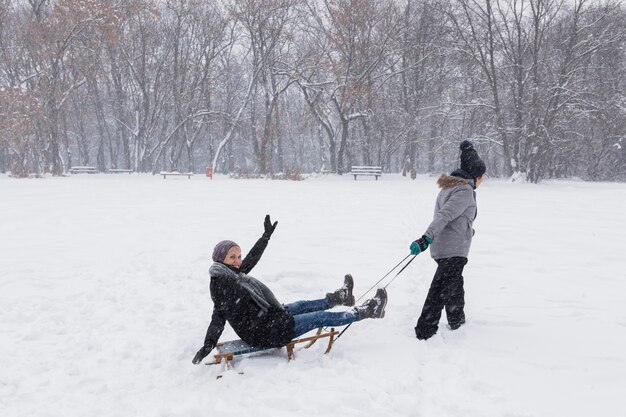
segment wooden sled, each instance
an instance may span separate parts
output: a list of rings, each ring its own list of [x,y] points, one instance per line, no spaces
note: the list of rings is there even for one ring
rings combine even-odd
[[[235,357],[258,352],[275,349],[276,348],[261,348],[251,346],[239,339],[225,342],[219,342],[216,346],[217,352],[214,356],[214,361],[205,364],[208,365],[213,365],[225,363],[226,369],[230,369],[231,362]],[[323,328],[319,328],[316,334],[309,337],[299,338],[292,341],[286,345],[288,358],[289,361],[295,357],[295,345],[302,343],[307,343],[304,347],[306,349],[310,348],[316,341],[324,338],[328,338],[328,343],[325,354],[330,353],[336,336],[340,333],[333,328],[326,332],[323,331]]]

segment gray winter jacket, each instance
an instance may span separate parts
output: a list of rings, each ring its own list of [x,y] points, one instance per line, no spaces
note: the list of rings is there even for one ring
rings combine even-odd
[[[438,259],[456,257],[467,257],[469,252],[474,231],[472,225],[477,213],[477,207],[473,181],[449,175],[442,174],[437,182],[441,189],[437,198],[433,221],[428,227],[425,235],[433,240],[430,246],[431,258]]]

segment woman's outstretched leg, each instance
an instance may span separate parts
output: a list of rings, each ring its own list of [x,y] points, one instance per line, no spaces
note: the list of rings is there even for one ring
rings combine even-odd
[[[327,293],[325,299],[309,300],[303,300],[284,305],[285,309],[290,312],[293,316],[313,312],[327,310],[339,305],[349,306],[353,306],[355,302],[354,301],[353,291],[354,283],[352,276],[348,273],[344,278],[344,283],[342,287],[332,293]]]
[[[344,312],[317,311],[294,316],[295,326],[293,338],[297,338],[310,331],[320,327],[333,326],[342,326],[347,325],[355,321],[359,320],[359,315],[356,309],[351,309]]]
[[[384,311],[387,301],[387,292],[383,289],[379,289],[374,297],[358,307],[342,312],[318,311],[294,315],[295,328],[293,337],[296,338],[312,330],[320,327],[335,326],[344,326],[356,321],[368,318],[383,318],[386,311]]]
[[[332,307],[326,298],[322,299],[312,300],[302,300],[298,301],[288,304],[284,305],[285,309],[292,315],[295,316],[315,312],[326,310]]]

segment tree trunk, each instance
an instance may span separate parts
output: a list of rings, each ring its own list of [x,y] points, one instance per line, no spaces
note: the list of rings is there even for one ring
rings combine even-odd
[[[342,174],[347,171],[344,165],[344,156],[346,149],[348,139],[349,131],[349,120],[342,117],[341,124],[341,139],[338,153],[337,158],[337,173]]]

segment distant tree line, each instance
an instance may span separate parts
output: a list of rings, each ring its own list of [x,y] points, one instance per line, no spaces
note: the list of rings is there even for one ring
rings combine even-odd
[[[492,175],[538,181],[549,178],[578,177],[591,180],[626,180],[626,11],[619,1],[553,0],[111,0],[0,0],[0,171],[17,176],[65,173],[71,166],[88,165],[99,169],[124,168],[141,172],[214,170],[246,176],[323,171],[345,173],[354,165],[381,165],[386,172],[437,172],[449,170],[457,162],[459,141],[469,138],[475,142]]]

